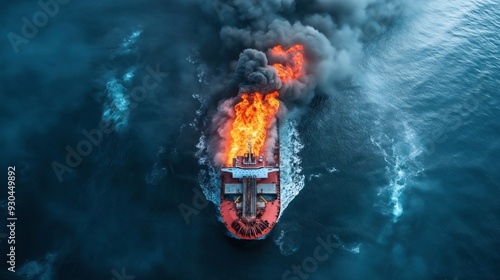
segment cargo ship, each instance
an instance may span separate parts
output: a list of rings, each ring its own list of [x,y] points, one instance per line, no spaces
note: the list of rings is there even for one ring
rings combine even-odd
[[[279,143],[277,143],[273,149],[271,158],[266,157],[252,153],[252,147],[250,141],[248,144],[248,152],[233,158],[231,166],[223,166],[221,169],[221,194],[220,211],[221,217],[228,231],[235,237],[244,240],[257,240],[265,238],[269,233],[277,222],[280,212],[280,186]]]

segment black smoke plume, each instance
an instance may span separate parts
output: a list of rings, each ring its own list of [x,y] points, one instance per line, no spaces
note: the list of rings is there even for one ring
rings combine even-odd
[[[227,79],[225,83],[231,85],[222,90],[222,94],[215,93],[214,98],[219,102],[212,117],[213,121],[209,133],[212,137],[212,146],[215,153],[215,163],[220,162],[220,155],[224,153],[232,118],[231,108],[238,100],[237,95],[243,92],[255,92],[268,93],[279,89],[282,103],[281,118],[285,117],[287,111],[300,109],[308,104],[316,94],[334,94],[338,92],[337,86],[348,79],[355,71],[360,60],[364,45],[386,29],[401,11],[406,3],[399,1],[378,1],[374,0],[354,1],[297,1],[287,0],[261,1],[257,0],[249,1],[217,1],[215,6],[218,12],[221,26],[220,30],[221,50],[219,54],[222,58],[218,63],[226,63],[228,67],[221,80]],[[286,84],[281,83],[276,71],[267,60],[275,60],[269,50],[277,45],[281,45],[286,49],[296,44],[304,45],[306,62],[303,76]],[[240,51],[239,56],[234,55],[236,51]]]

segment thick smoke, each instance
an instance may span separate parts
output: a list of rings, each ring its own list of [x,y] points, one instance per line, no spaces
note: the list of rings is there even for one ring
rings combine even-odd
[[[285,117],[288,110],[299,110],[310,102],[316,94],[335,94],[339,85],[349,79],[356,69],[365,43],[376,37],[377,34],[383,32],[401,10],[403,2],[369,0],[347,1],[332,0],[303,1],[283,0],[265,1],[255,0],[249,1],[235,0],[233,1],[218,1],[218,9],[221,22],[220,35],[223,51],[230,54],[237,50],[241,51],[237,62],[229,63],[234,73],[229,75],[229,84],[238,85],[232,97],[221,102],[213,118],[211,133],[213,137],[213,149],[219,153],[215,157],[216,163],[220,163],[228,138],[232,118],[231,109],[238,100],[237,95],[246,92],[255,92],[268,93],[278,89],[282,103],[280,117]],[[298,79],[282,84],[272,64],[283,62],[283,57],[274,57],[269,50],[277,45],[281,45],[286,49],[295,44],[304,45],[306,62],[303,75]],[[274,142],[275,133],[271,133],[270,145]]]
[[[266,55],[264,53],[254,49],[246,49],[240,55],[236,69],[236,79],[240,81],[239,86],[239,93],[256,92],[268,93],[281,88],[282,84],[277,72],[275,68],[269,65]]]

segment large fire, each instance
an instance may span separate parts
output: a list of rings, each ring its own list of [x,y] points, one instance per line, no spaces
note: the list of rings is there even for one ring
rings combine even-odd
[[[285,51],[280,44],[274,47],[271,51],[273,56],[279,56],[284,57],[286,63],[284,64],[276,63],[272,65],[277,69],[279,77],[283,83],[288,82],[293,79],[298,79],[302,75],[303,69],[304,59],[303,55],[304,47],[301,45],[295,45]]]
[[[236,156],[241,155],[247,152],[248,143],[251,143],[253,153],[260,156],[264,151],[264,147],[267,137],[267,131],[274,120],[278,111],[280,103],[278,99],[279,93],[276,91],[265,95],[259,92],[249,93],[245,93],[241,95],[241,101],[235,105],[235,111],[236,117],[231,127],[230,136],[230,145],[227,156],[227,165],[232,165],[232,161]],[[278,57],[285,62],[273,64],[277,71],[282,83],[286,83],[294,79],[298,79],[303,73],[304,58],[303,53],[304,49],[302,45],[295,45],[284,51],[282,46],[278,45],[271,49],[271,55]]]
[[[235,106],[236,117],[234,121],[230,132],[231,138],[231,148],[228,155],[228,164],[231,164],[232,159],[239,155],[243,155],[247,150],[247,145],[250,140],[253,149],[255,153],[260,154],[265,143],[268,127],[273,119],[279,108],[279,101],[275,98],[279,95],[277,91],[268,94],[264,97],[261,93],[245,94],[241,95],[242,101]]]

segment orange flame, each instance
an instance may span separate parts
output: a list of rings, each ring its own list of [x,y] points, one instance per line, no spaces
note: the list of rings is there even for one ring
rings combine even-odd
[[[259,92],[242,94],[242,99],[235,107],[236,117],[232,125],[230,133],[230,145],[227,156],[227,165],[232,165],[233,158],[246,154],[249,140],[252,146],[252,150],[255,155],[259,155],[263,153],[265,143],[267,139],[267,132],[278,111],[280,103],[278,99],[279,93],[276,91],[265,96]],[[295,45],[285,51],[280,44],[271,49],[271,55],[284,57],[285,63],[276,63],[272,65],[277,69],[279,78],[285,83],[298,78],[303,74],[304,58],[303,54],[304,48],[302,45]]]
[[[282,46],[278,45],[271,49],[271,54],[274,56],[284,56],[287,62],[283,64],[276,63],[272,65],[277,69],[279,77],[283,83],[287,82],[294,79],[298,79],[302,75],[304,62],[304,58],[303,54],[304,48],[302,45],[295,45],[291,47],[287,50],[283,50]]]
[[[279,101],[276,97],[280,94],[276,90],[274,93],[268,94],[264,97],[261,93],[246,94],[246,93],[241,96],[242,100],[235,107],[236,117],[232,125],[231,134],[231,143],[227,159],[227,164],[232,165],[232,159],[239,155],[243,155],[247,150],[247,145],[250,140],[254,152],[258,155],[262,153],[264,145],[266,140],[267,130],[270,124],[278,110],[279,106]]]

